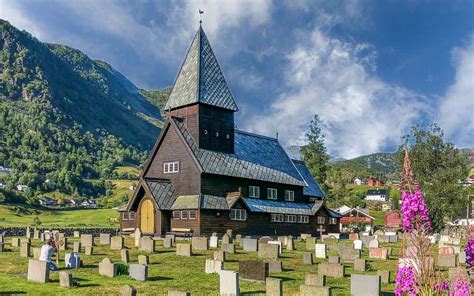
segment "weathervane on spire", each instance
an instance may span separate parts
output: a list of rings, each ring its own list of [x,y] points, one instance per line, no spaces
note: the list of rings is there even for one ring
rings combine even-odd
[[[200,18],[199,23],[202,24],[202,17],[201,19],[203,12],[204,14],[204,11],[200,9],[199,10],[199,16]]]

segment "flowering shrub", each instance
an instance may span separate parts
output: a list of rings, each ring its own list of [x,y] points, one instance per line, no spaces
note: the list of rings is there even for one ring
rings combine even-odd
[[[406,266],[398,269],[397,272],[395,286],[395,295],[399,296],[402,295],[417,295],[416,288],[415,275],[411,266]]]
[[[427,231],[431,230],[431,223],[426,206],[423,196],[422,190],[416,189],[415,193],[404,191],[402,191],[402,204],[401,208],[402,216],[402,224],[404,231],[408,232],[412,232],[413,230],[417,230],[421,228]]]
[[[450,296],[469,296],[470,294],[470,288],[467,279],[463,278],[456,278],[454,282],[454,289],[453,293],[450,293]]]
[[[471,237],[466,244],[465,248],[466,258],[466,263],[468,267],[469,268],[474,267],[474,238],[472,237]]]

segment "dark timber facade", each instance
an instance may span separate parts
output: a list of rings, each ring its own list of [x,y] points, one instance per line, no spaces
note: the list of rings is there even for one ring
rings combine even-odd
[[[166,120],[147,164],[141,174],[138,186],[126,208],[120,212],[121,229],[125,232],[139,228],[146,234],[162,235],[169,232],[188,232],[194,235],[209,235],[214,232],[223,233],[229,228],[242,235],[298,235],[303,232],[318,235],[321,228],[324,233],[339,232],[339,215],[325,206],[323,193],[303,162],[290,159],[277,139],[249,133],[235,129],[234,114],[238,109],[205,34],[200,26],[188,51],[165,107]]]

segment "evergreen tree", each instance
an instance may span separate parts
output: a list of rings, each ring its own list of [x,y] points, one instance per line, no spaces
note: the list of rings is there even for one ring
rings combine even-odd
[[[440,127],[433,123],[426,131],[418,126],[414,126],[409,134],[403,137],[404,144],[400,146],[397,160],[401,165],[403,161],[403,147],[409,144],[409,154],[414,175],[424,193],[429,213],[432,220],[435,231],[438,231],[444,227],[444,219],[452,219],[468,204],[467,191],[459,182],[467,177],[467,165],[466,160],[458,150],[450,143],[444,141],[444,134]]]
[[[319,115],[315,115],[313,120],[309,124],[309,130],[306,135],[307,144],[301,147],[301,151],[302,157],[308,168],[313,176],[319,184],[321,186],[327,189],[325,184],[328,167],[329,156],[326,149],[324,141],[325,137],[321,129],[321,122],[318,116]]]

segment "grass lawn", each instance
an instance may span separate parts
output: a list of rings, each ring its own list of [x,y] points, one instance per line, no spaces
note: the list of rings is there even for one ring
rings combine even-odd
[[[121,287],[126,284],[134,285],[140,295],[167,295],[168,290],[190,291],[192,295],[218,295],[218,274],[204,274],[205,259],[211,257],[213,251],[198,251],[191,257],[181,257],[175,255],[175,249],[164,249],[161,241],[157,241],[156,253],[150,255],[149,282],[137,282],[125,275],[112,278],[103,277],[98,274],[98,263],[105,257],[109,257],[115,262],[120,262],[120,250],[110,250],[108,246],[94,246],[94,255],[88,256],[81,254],[81,258],[84,262],[84,267],[77,270],[71,270],[74,278],[80,282],[78,287],[71,289],[66,289],[59,286],[58,272],[52,272],[51,278],[52,282],[45,284],[30,283],[26,280],[27,266],[28,259],[19,256],[19,249],[10,247],[10,238],[7,238],[7,252],[0,253],[0,261],[2,265],[0,272],[0,294],[13,292],[40,295],[54,294],[69,295],[84,295],[117,294]],[[283,250],[281,258],[285,272],[269,274],[283,280],[284,295],[298,295],[299,286],[304,283],[304,276],[308,273],[317,273],[317,263],[323,259],[315,259],[315,265],[303,265],[302,260],[304,249],[304,242],[296,242],[297,250],[291,251]],[[365,274],[375,274],[377,269],[391,270],[391,284],[382,284],[382,289],[390,296],[394,288],[394,280],[399,248],[398,244],[384,244],[384,246],[393,247],[393,254],[388,261],[369,259],[370,268]],[[350,283],[350,274],[354,272],[351,265],[347,264],[345,277],[340,279],[332,278],[327,278],[327,285],[332,287],[333,295],[349,295]],[[238,270],[238,260],[257,259],[257,252],[244,253],[241,247],[237,247],[237,254],[228,254],[224,267],[228,270]],[[242,295],[265,295],[265,285],[261,283],[241,280],[240,285]],[[137,250],[133,245],[132,237],[126,237],[126,245],[130,250],[130,259],[132,263],[137,262],[138,255],[146,253]],[[368,259],[368,251],[364,249],[362,257]],[[33,241],[33,246],[39,246],[39,242]],[[71,238],[68,244],[72,248]]]
[[[138,168],[133,166],[118,166],[113,170],[119,174],[128,173],[132,175],[139,176],[140,172]]]
[[[375,226],[379,225],[383,226],[385,223],[384,219],[387,212],[374,210],[370,210],[368,214],[375,218],[373,222],[374,227]]]
[[[33,218],[37,216],[40,219],[41,223],[40,227],[118,227],[118,211],[111,209],[91,209],[67,210],[39,209],[22,205],[0,205],[0,226],[25,226],[32,225],[33,221]]]

